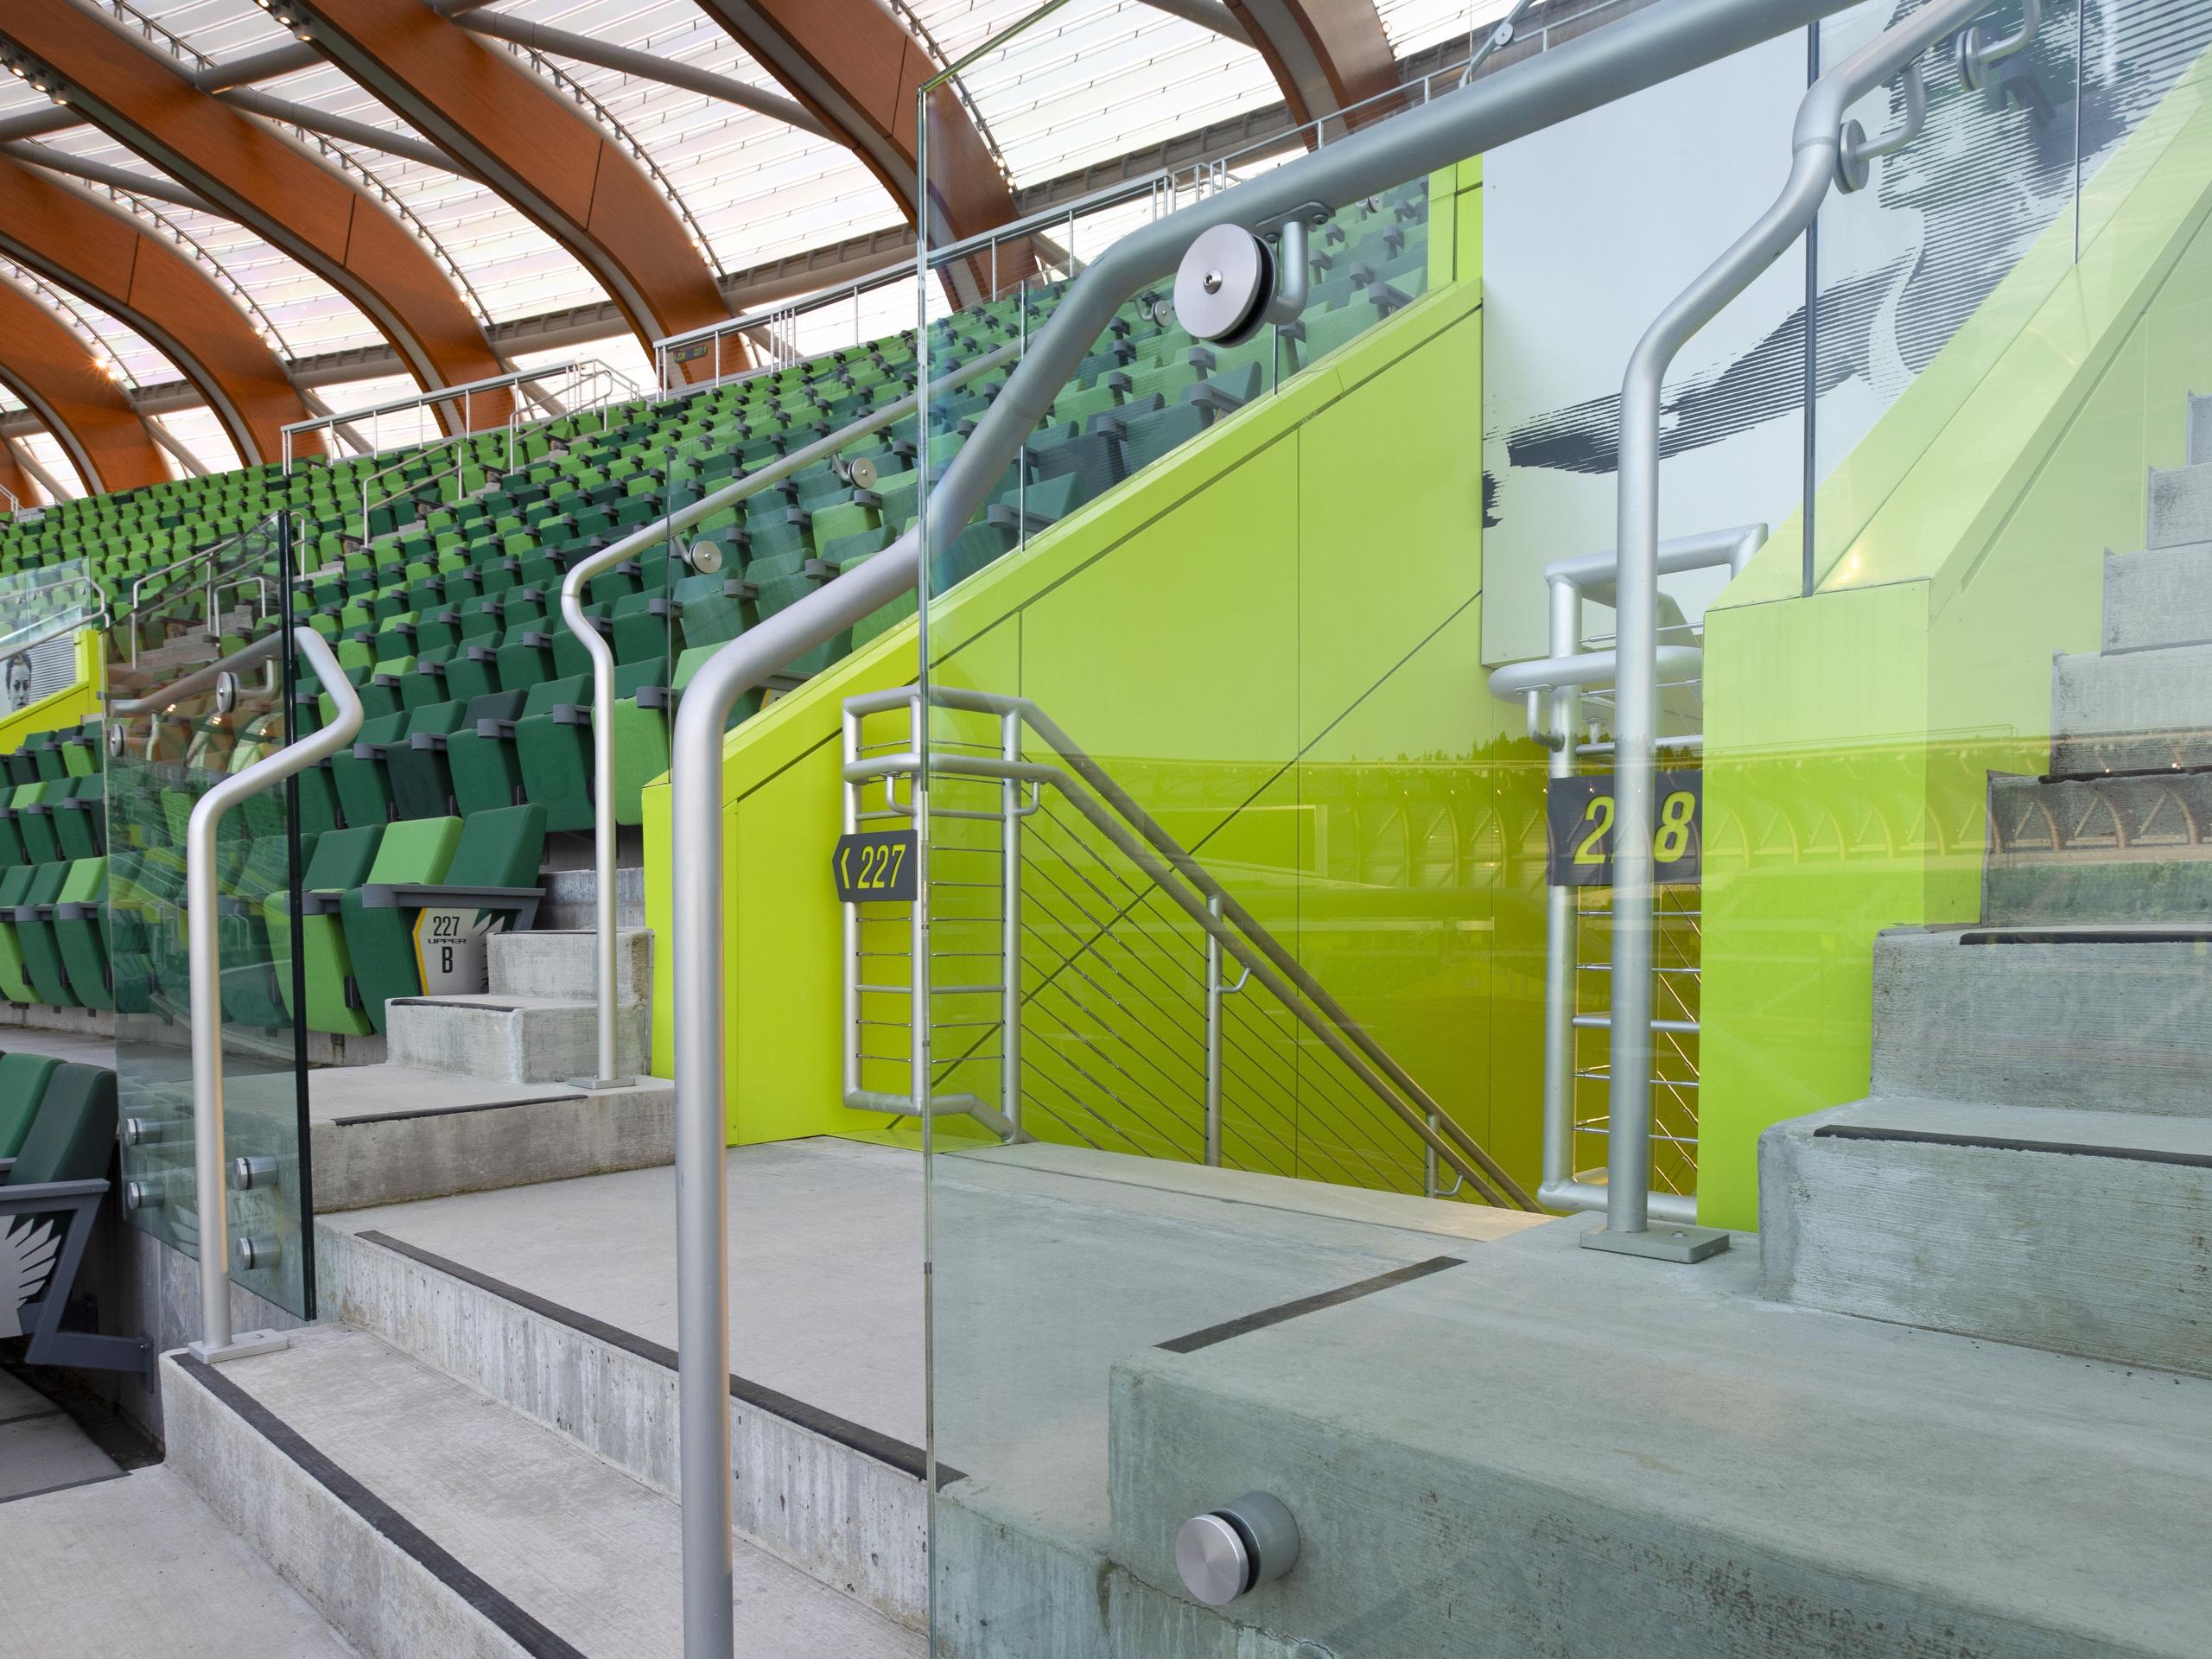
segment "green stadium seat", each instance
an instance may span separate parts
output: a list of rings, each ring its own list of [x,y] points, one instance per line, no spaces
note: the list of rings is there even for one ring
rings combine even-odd
[[[317,837],[302,880],[302,934],[307,1004],[303,1017],[309,1030],[335,1034],[365,1034],[374,1029],[355,991],[338,899],[344,893],[359,887],[372,870],[386,826],[372,825],[323,833]],[[264,904],[272,968],[288,1020],[300,1016],[293,1003],[290,905],[287,892],[271,892]]]
[[[36,1117],[48,1083],[61,1063],[58,1058],[30,1052],[0,1053],[0,1159],[17,1159]]]
[[[346,941],[361,998],[378,1031],[385,1030],[388,1001],[422,993],[415,928],[423,909],[433,906],[469,906],[527,926],[543,894],[535,884],[546,828],[543,809],[532,804],[477,814],[467,819],[414,820],[393,825],[368,880],[341,901]]]

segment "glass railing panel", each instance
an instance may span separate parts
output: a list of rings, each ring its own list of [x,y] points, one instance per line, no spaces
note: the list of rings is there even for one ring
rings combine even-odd
[[[188,949],[188,829],[194,808],[214,785],[282,747],[294,733],[286,696],[296,667],[274,652],[225,683],[160,697],[151,712],[110,716],[105,779],[105,889],[100,915],[114,1018],[126,1217],[165,1243],[196,1258],[200,1247],[191,1073],[194,1004]],[[298,1318],[314,1316],[303,1039],[294,975],[300,871],[324,824],[282,785],[243,800],[221,820],[215,842],[219,985],[217,1020],[225,1077],[225,1185],[232,1282]],[[268,571],[276,593],[290,588],[293,529],[270,521],[242,538],[241,557]],[[194,671],[188,661],[168,670],[171,683]],[[204,635],[203,658],[214,661],[218,637]],[[297,919],[329,928],[335,916]]]
[[[1491,970],[1497,785],[1481,750],[1512,717],[1451,688],[1479,652],[1479,561],[1464,556],[1481,511],[1478,285],[1457,268],[1458,173],[1396,179],[1302,221],[1305,268],[1271,318],[1274,282],[1219,339],[1196,335],[1178,306],[1175,253],[1116,293],[1088,338],[1069,340],[1066,306],[1133,238],[1356,124],[1339,121],[1255,155],[1197,155],[1137,211],[1082,224],[1071,265],[1064,226],[988,264],[942,236],[928,241],[921,378],[930,385],[914,511],[979,467],[988,474],[971,515],[929,527],[922,593],[923,964],[915,973],[912,918],[877,906],[888,972],[918,988],[862,1002],[886,1046],[867,1074],[907,1093],[925,1144],[930,1198],[936,1650],[1043,1651],[1111,1597],[1156,1593],[1127,1573],[1132,1448],[1122,1392],[1159,1344],[1405,1263],[1408,1239],[1378,1217],[1450,1229],[1490,1224],[1535,1171],[1507,1174],[1468,1150],[1490,1135],[1488,1042],[1452,1011]],[[1047,88],[1068,73],[1070,45],[1126,10],[1074,3],[988,49],[991,84]],[[1009,372],[1039,375],[1045,419],[989,451]],[[871,716],[863,746],[894,743],[905,708]],[[1281,272],[1297,233],[1271,235],[1260,257]],[[899,1052],[916,1022],[927,1041],[921,1077]],[[969,382],[946,384],[995,350],[1008,357]],[[944,161],[923,103],[925,150]],[[1020,1559],[1020,1587],[992,1565]]]

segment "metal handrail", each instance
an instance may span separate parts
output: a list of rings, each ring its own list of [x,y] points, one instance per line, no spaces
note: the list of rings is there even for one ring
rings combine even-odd
[[[498,375],[437,388],[370,405],[332,412],[283,425],[280,429],[283,447],[282,466],[286,475],[293,470],[294,435],[341,428],[364,419],[373,419],[384,415],[460,404],[464,433],[474,430],[472,401],[474,394],[508,389],[511,392],[559,370],[532,368],[508,371]],[[390,449],[413,446],[420,440],[410,439],[398,444],[378,444],[351,459],[369,458]],[[306,457],[330,463],[330,456]]]
[[[590,580],[714,515],[919,410],[924,399],[911,392],[843,428],[626,536],[573,566],[564,575],[559,599],[560,615],[592,658],[594,694],[593,728],[599,1006],[597,1076],[589,1084],[602,1089],[626,1086],[630,1080],[619,1077],[615,988],[618,980],[614,870],[617,836],[614,813],[613,721],[601,712],[613,707],[615,664],[612,648],[582,611],[582,592]],[[1020,343],[1013,341],[978,358],[932,385],[932,396],[964,385],[1019,354]]]
[[[236,577],[246,564],[263,556],[251,556],[231,564],[217,567],[216,561],[225,550],[242,543],[284,515],[276,512],[257,520],[247,527],[190,553],[168,565],[142,574],[131,585],[130,604],[124,613],[136,620],[141,617],[141,594],[148,583],[177,571],[204,563],[208,566],[207,593],[209,602],[207,620],[212,625],[213,620],[213,600],[216,588],[228,578]],[[130,660],[135,666],[139,652],[139,634],[135,626],[130,639]]]
[[[1265,231],[1325,201],[1348,201],[1380,192],[1817,21],[1849,0],[1661,0],[1615,22],[1304,156],[1122,238],[1077,277],[927,499],[921,525],[861,566],[731,640],[695,673],[677,713],[671,744],[671,890],[684,895],[671,918],[678,1259],[678,1389],[686,1659],[727,1659],[733,1643],[732,1472],[728,1399],[728,1331],[725,1134],[722,775],[724,724],[736,700],[792,659],[918,586],[922,544],[945,545],[974,516],[1122,302],[1174,270],[1194,236],[1218,224]],[[917,880],[928,876],[925,840]]]
[[[1584,650],[1580,607],[1586,599],[1610,604],[1618,597],[1618,555],[1611,550],[1554,560],[1544,569],[1549,597],[1549,658],[1502,667],[1490,676],[1489,690],[1503,702],[1526,701],[1529,738],[1548,751],[1547,776],[1554,780],[1574,775],[1582,690],[1616,683],[1618,652]],[[1548,1207],[1573,1211],[1602,1210],[1606,1205],[1606,1187],[1577,1180],[1573,1158],[1574,961],[1571,945],[1577,923],[1573,887],[1546,884],[1545,1039],[1542,1107],[1543,1168],[1536,1197]],[[1656,569],[1669,574],[1724,566],[1739,575],[1768,537],[1763,523],[1675,538],[1659,544]],[[1669,684],[1701,677],[1702,651],[1678,645],[1659,646],[1656,670]],[[1669,1225],[1695,1223],[1694,1194],[1657,1194],[1648,1197],[1648,1213]]]
[[[1020,760],[1013,752],[1001,758],[932,754],[928,764],[931,776],[957,776],[1056,788],[1090,824],[1162,890],[1214,942],[1273,994],[1437,1155],[1451,1165],[1486,1203],[1534,1211],[1539,1206],[1522,1188],[1310,974],[1289,950],[1222,886],[1087,753],[1029,699],[946,688],[931,693],[932,706],[1016,720],[1037,734],[1066,764],[1067,769]],[[918,775],[923,764],[918,752],[910,751],[857,758],[842,768],[848,785],[880,777]],[[904,688],[848,699],[848,714],[859,716],[918,702],[918,691]]]
[[[213,785],[194,805],[186,829],[187,893],[196,1197],[198,1209],[202,1336],[189,1347],[197,1358],[210,1363],[283,1346],[286,1338],[272,1332],[233,1332],[228,1288],[228,1218],[224,1198],[225,1130],[217,835],[223,817],[239,802],[348,747],[363,722],[364,706],[325,640],[311,627],[294,628],[291,639],[336,706],[335,718],[312,734],[296,737],[281,750]]]
[[[1969,25],[1991,0],[1932,0],[1819,79],[1803,97],[1795,122],[1790,174],[1773,204],[1735,244],[1663,309],[1635,348],[1624,377],[1618,467],[1617,689],[1607,1201],[1605,1226],[1583,1236],[1593,1247],[1688,1261],[1726,1247],[1725,1231],[1676,1229],[1656,1252],[1649,1244],[1652,1033],[1653,783],[1658,686],[1656,608],[1661,415],[1663,377],[1680,349],[1798,240],[1837,181],[1847,109],[1937,42]]]
[[[188,696],[214,689],[221,677],[271,659],[283,641],[281,632],[272,632],[227,657],[194,669],[158,690],[131,699],[111,700],[109,705],[110,717],[124,718],[159,712]]]

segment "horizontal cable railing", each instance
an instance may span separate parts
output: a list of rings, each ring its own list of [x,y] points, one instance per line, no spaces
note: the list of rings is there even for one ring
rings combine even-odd
[[[1002,1136],[1024,1132],[1025,1113],[1044,1113],[1091,1145],[1289,1173],[1322,1169],[1354,1184],[1435,1192],[1440,1162],[1479,1200],[1534,1210],[1535,1202],[1299,963],[1294,956],[1058,727],[1027,700],[944,689],[931,695],[931,709],[995,721],[997,742],[930,741],[931,787],[963,791],[932,804],[931,950],[988,960],[982,934],[998,934],[995,980],[919,974],[906,993],[953,1051],[938,1054],[923,1100],[862,1086],[867,995],[899,988],[861,978],[859,906],[848,906],[848,1103],[985,1117]],[[895,785],[920,771],[919,746],[864,753],[860,725],[870,713],[921,707],[918,692],[899,690],[848,700],[844,774],[850,825],[905,811]],[[1261,1103],[1280,1114],[1295,1100],[1298,1121],[1265,1128]],[[1269,1012],[1303,1030],[1302,1039],[1268,1028]],[[884,805],[869,815],[863,793],[880,783]],[[1059,764],[1025,759],[1033,738]],[[1227,1109],[1231,1090],[1249,1105],[1233,1122]],[[960,836],[969,825],[988,832],[980,842]],[[1299,1149],[1287,1166],[1274,1154],[1286,1146]],[[988,1073],[995,1087],[963,1086]]]

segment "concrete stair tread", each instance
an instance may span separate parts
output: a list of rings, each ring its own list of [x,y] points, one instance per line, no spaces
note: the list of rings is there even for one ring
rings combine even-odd
[[[1875,941],[1872,1095],[2212,1117],[2212,922],[2100,921],[1892,929]]]
[[[2201,1656],[2212,1583],[2202,1569],[2202,1491],[2212,1476],[2212,1384],[1775,1306],[1759,1300],[1751,1241],[1694,1269],[1624,1270],[1620,1258],[1577,1248],[1576,1217],[1485,1247],[1465,1265],[1186,1354],[1141,1351],[1117,1365],[1114,1382],[1116,1555],[1147,1582],[1173,1586],[1176,1524],[1247,1489],[1276,1492],[1297,1515],[1306,1550],[1294,1573],[1237,1604],[1239,1624],[1290,1631],[1386,1627],[1395,1653],[1460,1651],[1463,1618],[1479,1617],[1485,1652],[1896,1656],[1939,1629],[1947,1651],[2028,1655]],[[1452,1596],[1406,1593],[1449,1581]]]
[[[1819,1115],[1815,1134],[1827,1139],[1846,1136],[1924,1138],[1933,1143],[2001,1150],[2017,1147],[2062,1156],[2079,1154],[2202,1160],[2212,1170],[2212,1116],[2195,1118],[2119,1110],[2094,1110],[1929,1098],[1877,1096]]]
[[[2149,545],[2156,549],[2212,539],[2212,462],[2192,459],[2191,464],[2171,470],[2154,470],[2150,474],[2148,505]],[[2198,437],[2192,434],[2192,450]]]
[[[2103,576],[2104,648],[2107,652],[2131,652],[2212,640],[2212,540],[2107,556]]]
[[[2134,1364],[2212,1375],[2212,1118],[1881,1096],[1770,1128],[1760,1141],[1763,1254],[1769,1294],[1812,1307]]]
[[[2053,662],[2051,772],[2075,775],[2119,770],[2145,771],[2171,766],[2186,767],[2212,763],[2212,643],[2168,645],[2115,653],[2061,654]]]
[[[218,1373],[531,1620],[583,1654],[680,1655],[681,1563],[678,1506],[568,1440],[354,1329],[325,1325],[297,1333],[287,1351],[226,1363]],[[735,1548],[738,1653],[787,1659],[864,1659],[924,1654],[925,1640],[741,1540]],[[318,1600],[326,1589],[309,1579],[302,1586]]]
[[[482,993],[418,996],[392,999],[391,1006],[414,1008],[431,1007],[467,1009],[492,1013],[508,1013],[524,1011],[594,1011],[597,1005],[594,1000],[569,995],[497,993]]]

